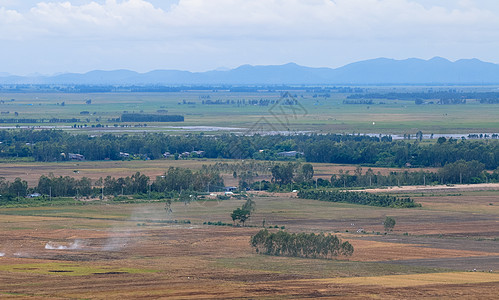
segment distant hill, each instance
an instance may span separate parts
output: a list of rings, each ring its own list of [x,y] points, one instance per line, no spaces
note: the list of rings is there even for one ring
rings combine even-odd
[[[244,65],[234,69],[202,72],[193,72],[174,70],[157,70],[145,73],[139,73],[127,70],[101,71],[97,70],[82,74],[68,73],[55,76],[5,76],[6,74],[0,72],[0,84],[92,84],[135,85],[152,84],[173,85],[186,84],[190,85],[211,84],[233,84],[238,85],[248,84],[252,85],[263,84],[349,84],[353,85],[376,84],[499,84],[499,65],[481,61],[477,59],[464,59],[453,62],[443,58],[436,57],[429,60],[425,60],[413,58],[404,60],[381,58],[352,63],[336,69],[328,68],[314,68],[301,66],[293,63],[282,65],[258,66]]]

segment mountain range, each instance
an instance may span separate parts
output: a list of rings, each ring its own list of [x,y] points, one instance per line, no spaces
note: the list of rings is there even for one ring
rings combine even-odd
[[[428,60],[414,58],[399,60],[380,58],[356,62],[337,68],[315,68],[302,66],[292,63],[281,65],[258,66],[244,65],[233,69],[202,72],[194,72],[174,70],[158,70],[142,73],[126,70],[101,71],[97,70],[82,74],[74,73],[68,73],[51,76],[14,76],[0,73],[0,84],[71,84],[134,85],[191,85],[214,84],[243,85],[314,84],[358,85],[373,84],[394,84],[398,85],[407,84],[470,84],[474,85],[491,84],[499,84],[499,65],[475,59],[463,59],[452,62],[442,57],[435,57]]]

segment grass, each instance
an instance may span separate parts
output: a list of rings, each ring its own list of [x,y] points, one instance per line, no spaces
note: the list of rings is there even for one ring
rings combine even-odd
[[[47,207],[40,208],[0,210],[0,214],[8,215],[27,216],[52,217],[53,218],[81,218],[92,219],[115,220],[122,220],[127,218],[130,216],[127,214],[117,212],[119,211],[113,212],[107,208],[105,213],[102,208],[103,207],[97,206],[81,208],[73,205],[74,206],[69,206]]]
[[[435,285],[444,284],[453,285],[472,284],[494,282],[499,282],[499,273],[470,272],[449,272],[444,273],[396,275],[369,277],[343,278],[335,279],[325,279],[325,281],[338,284],[367,285],[373,285],[387,287],[407,287],[429,285]]]
[[[30,273],[48,275],[77,276],[83,276],[105,274],[140,274],[157,272],[156,270],[128,268],[107,266],[102,266],[84,265],[66,262],[64,263],[59,263],[53,262],[55,263],[10,264],[0,265],[0,271]]]
[[[175,93],[123,93],[65,94],[49,93],[5,94],[2,98],[9,99],[13,98],[17,101],[0,104],[0,110],[12,112],[2,118],[13,118],[13,112],[18,112],[20,118],[78,118],[82,120],[81,124],[94,125],[98,123],[110,126],[107,130],[123,132],[124,128],[114,128],[114,123],[106,120],[119,117],[123,111],[153,113],[160,109],[167,109],[168,113],[185,115],[185,122],[177,123],[151,123],[145,128],[127,128],[126,131],[138,133],[145,131],[163,131],[177,134],[185,132],[177,126],[207,126],[245,128],[250,128],[263,117],[277,129],[286,131],[290,130],[323,132],[403,133],[416,133],[419,129],[426,133],[449,133],[492,132],[499,128],[499,121],[496,117],[499,112],[499,105],[471,103],[464,105],[416,105],[411,101],[385,101],[385,105],[347,105],[342,103],[346,95],[333,93],[331,98],[326,100],[312,97],[313,93],[298,91],[298,100],[305,110],[288,116],[286,127],[270,113],[271,107],[224,105],[202,105],[200,97],[210,95],[212,99],[233,100],[248,99],[279,99],[281,92],[239,93],[198,91]],[[106,130],[87,128],[74,131],[84,133],[106,132]],[[196,105],[177,105],[182,100],[198,102]],[[87,116],[79,115],[81,111],[89,111],[93,115]],[[92,105],[83,104],[86,99],[92,99]],[[66,106],[56,105],[64,101]],[[57,126],[70,125],[74,124],[57,124]],[[228,120],[225,116],[233,116]]]
[[[415,287],[419,293],[423,285],[449,293],[460,293],[472,288],[485,297],[491,294],[490,287],[498,282],[497,273],[460,273],[437,267],[423,267],[390,262],[402,259],[431,259],[462,258],[463,265],[470,256],[483,257],[492,261],[495,255],[493,241],[479,242],[476,249],[465,250],[460,246],[470,244],[469,239],[455,239],[445,236],[433,245],[427,245],[424,235],[434,231],[454,233],[464,228],[468,230],[470,219],[488,217],[488,223],[478,220],[476,225],[493,223],[493,216],[431,209],[425,210],[381,208],[298,199],[285,194],[255,198],[256,210],[249,223],[258,226],[266,218],[266,225],[284,225],[289,232],[326,232],[341,231],[338,235],[344,240],[350,241],[355,248],[354,255],[347,260],[332,260],[266,256],[256,254],[249,244],[249,239],[259,228],[251,228],[201,225],[205,221],[221,221],[231,223],[230,212],[243,204],[244,200],[211,201],[186,205],[176,202],[172,204],[173,214],[165,215],[163,203],[124,204],[0,209],[0,227],[4,229],[0,249],[6,255],[0,258],[0,294],[71,298],[116,298],[117,291],[125,298],[153,297],[188,298],[262,298],[274,296],[281,298],[318,298],[313,292],[340,288],[345,299],[354,291],[369,297],[380,293],[388,298],[407,298],[410,294],[400,294],[391,288]],[[381,231],[386,214],[398,220],[394,232],[381,236],[345,232],[362,227],[367,231]],[[81,239],[84,248],[77,250],[45,250],[46,243],[67,245]],[[178,225],[160,221],[192,219],[192,224]],[[128,245],[113,251],[105,250],[107,244]],[[455,201],[473,201],[465,196],[448,196]],[[422,198],[425,201],[449,201],[446,197]],[[458,246],[450,249],[446,246],[449,241]],[[21,251],[26,251],[26,256],[15,256]],[[481,233],[482,227],[471,227]],[[136,226],[144,222],[152,226]],[[409,236],[402,236],[402,232],[410,232]]]
[[[441,269],[422,267],[406,266],[402,265],[378,263],[349,261],[316,259],[308,259],[288,257],[280,257],[260,255],[254,255],[249,257],[229,258],[223,258],[219,259],[215,262],[215,266],[225,269],[235,269],[241,272],[248,270],[266,272],[272,272],[277,274],[303,276],[318,278],[352,277],[367,276],[372,277],[401,274],[425,274],[444,271]]]

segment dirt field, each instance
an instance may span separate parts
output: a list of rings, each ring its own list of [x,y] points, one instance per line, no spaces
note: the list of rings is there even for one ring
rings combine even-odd
[[[407,192],[411,193],[422,192],[455,192],[470,191],[493,190],[499,190],[499,183],[483,183],[479,184],[466,184],[446,185],[424,186],[405,186],[382,188],[370,189],[366,189],[363,191],[372,192],[391,192],[400,193]]]
[[[498,192],[481,192],[477,195],[419,197],[417,201],[423,203],[422,209],[388,209],[299,199],[284,195],[254,197],[258,208],[247,224],[258,227],[231,227],[202,225],[209,220],[231,223],[229,213],[242,205],[243,200],[197,202],[186,205],[175,202],[172,214],[167,215],[161,203],[127,204],[93,204],[59,207],[0,209],[0,297],[8,299],[78,298],[105,299],[144,299],[148,298],[201,299],[346,298],[356,299],[375,298],[397,299],[406,298],[468,298],[495,299],[499,283],[498,210],[481,210],[480,205],[491,203],[493,208],[499,205]],[[259,230],[264,218],[268,225],[285,226],[289,232],[331,232],[352,243],[355,248],[354,256],[332,260],[274,257],[256,254],[249,244],[249,237]],[[385,236],[381,222],[387,214],[398,220],[394,230]],[[191,224],[167,223],[174,220],[190,220]],[[356,233],[362,227],[366,233]]]
[[[192,169],[199,169],[204,165],[214,164],[218,162],[230,163],[235,161],[229,160],[200,159],[196,160],[153,160],[145,161],[141,160],[129,161],[86,161],[54,162],[50,163],[34,162],[4,162],[0,163],[0,176],[11,182],[17,177],[27,181],[30,186],[36,185],[40,176],[52,173],[56,176],[69,176],[77,178],[86,177],[96,180],[101,177],[105,177],[111,174],[115,177],[124,177],[129,176],[136,172],[140,172],[149,176],[153,179],[157,176],[164,174],[170,167],[180,167]],[[353,165],[346,165],[314,163],[315,178],[321,178],[329,180],[332,174],[336,174],[341,170],[353,172],[357,166]],[[372,168],[375,173],[379,172],[384,175],[394,171],[403,171],[408,169],[386,168]],[[223,175],[226,185],[238,185],[238,180],[233,178],[232,173]],[[271,180],[270,173],[258,177],[256,180]],[[409,169],[412,171],[416,171],[420,169]],[[367,171],[367,168],[363,168],[363,172]]]

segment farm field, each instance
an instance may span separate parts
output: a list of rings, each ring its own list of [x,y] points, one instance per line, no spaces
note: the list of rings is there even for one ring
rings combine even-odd
[[[69,176],[79,179],[83,177],[89,178],[95,181],[101,177],[105,177],[111,174],[115,177],[124,177],[132,175],[136,172],[140,172],[154,179],[157,176],[161,176],[167,171],[169,167],[177,167],[195,170],[201,169],[203,165],[212,165],[218,163],[241,163],[241,160],[215,159],[209,159],[167,160],[161,159],[159,160],[142,160],[120,161],[77,161],[54,162],[12,162],[6,161],[0,163],[0,176],[11,182],[17,177],[27,181],[30,186],[36,185],[40,176],[47,175],[51,173],[55,176]],[[353,172],[357,167],[357,165],[334,164],[322,163],[312,163],[315,171],[315,178],[321,178],[329,180],[332,174],[337,174],[340,170]],[[438,168],[389,168],[374,167],[370,168],[376,173],[379,172],[385,176],[391,172],[416,171],[423,170],[436,172]],[[233,178],[232,173],[222,173],[225,182],[229,185],[238,185],[238,180]],[[271,171],[260,174],[256,179],[259,180],[271,180]],[[258,163],[262,163],[265,161],[254,161]],[[248,163],[252,160],[244,160]],[[368,169],[364,167],[364,171]]]
[[[256,204],[256,210],[244,227],[218,226],[208,224],[232,224],[231,212],[243,204],[245,200],[200,200],[188,203],[173,202],[171,214],[166,212],[164,200],[153,200],[140,203],[119,203],[111,198],[70,200],[66,206],[0,208],[0,298],[147,299],[151,298],[196,299],[355,298],[359,299],[374,298],[469,298],[494,299],[499,286],[499,183],[398,187],[366,189],[370,192],[408,196],[422,204],[422,208],[396,209],[298,199],[295,193],[248,192]],[[440,133],[458,138],[469,133],[497,133],[499,106],[470,101],[465,105],[416,105],[413,101],[376,99],[372,105],[343,104],[349,94],[332,93],[330,97],[322,97],[305,88],[292,93],[298,104],[276,106],[238,105],[237,101],[281,100],[281,91],[267,91],[235,93],[224,90],[194,91],[163,93],[1,93],[0,101],[1,119],[23,118],[28,119],[81,119],[76,123],[1,123],[0,128],[54,128],[88,135],[163,133],[185,135],[191,133],[214,135],[229,133],[248,135],[254,134],[347,133],[393,134],[396,138],[421,131],[427,136],[435,134],[434,140],[424,139],[421,143],[434,144]],[[36,162],[14,156],[0,161],[0,176],[11,182],[20,177],[32,188],[42,175],[66,176],[96,180],[105,176],[124,177],[140,172],[153,180],[172,167],[200,170],[203,165],[243,163],[239,160],[216,159]],[[259,231],[264,223],[273,232],[284,230],[291,233],[331,233],[352,244],[355,250],[351,257],[340,256],[333,260],[267,256],[259,254],[249,245],[250,237]],[[175,123],[121,123],[115,120],[123,113],[166,113],[184,115],[186,121]],[[332,174],[344,172],[354,173],[358,165],[313,163],[314,179],[330,179]],[[426,171],[439,172],[436,168],[372,168],[374,173]],[[238,180],[230,170],[221,173],[226,186],[238,186]],[[386,234],[382,223],[388,215],[397,221],[394,230]],[[253,180],[272,180],[270,169],[254,176]],[[236,102],[232,104],[205,105],[206,99]],[[390,91],[391,87],[371,87],[371,92],[379,90]],[[396,87],[402,91],[417,89]]]
[[[470,133],[494,133],[499,126],[497,118],[499,106],[492,104],[481,104],[470,100],[466,105],[415,105],[414,101],[394,100],[375,101],[370,105],[342,104],[349,94],[339,93],[332,93],[329,98],[317,97],[316,93],[303,89],[292,93],[299,104],[294,106],[266,106],[227,104],[208,105],[202,104],[206,99],[226,101],[251,100],[280,100],[281,91],[244,92],[238,93],[223,91],[193,91],[162,93],[94,93],[90,94],[68,93],[2,93],[0,107],[2,119],[23,118],[80,118],[78,125],[88,125],[84,128],[71,128],[75,123],[39,124],[26,124],[2,123],[1,128],[29,127],[58,128],[86,134],[161,132],[180,134],[188,132],[203,132],[211,134],[218,134],[230,132],[241,134],[249,134],[261,131],[289,133],[306,132],[329,133],[350,133],[355,132],[379,134],[414,134],[420,130],[427,134],[449,134],[466,135]],[[112,119],[118,118],[124,111],[151,113],[166,111],[170,114],[185,115],[185,122],[161,123],[150,123],[145,127],[138,123],[125,123],[131,127],[123,128]],[[411,88],[398,87],[398,92],[410,91]],[[372,92],[382,89],[373,87]],[[85,104],[87,100],[92,100],[91,104]],[[98,124],[105,126],[91,128]],[[86,111],[87,115],[79,114]]]
[[[209,221],[231,223],[230,212],[243,204],[244,200],[232,200],[183,203],[175,202],[172,206],[173,212],[167,215],[162,202],[132,204],[112,204],[105,202],[85,202],[79,205],[0,209],[0,253],[0,294],[2,298],[65,298],[110,299],[127,298],[220,299],[319,298],[381,298],[394,299],[418,297],[439,298],[469,298],[494,299],[499,286],[498,207],[499,191],[476,191],[452,195],[444,192],[414,198],[424,207],[409,209],[392,209],[299,199],[291,194],[259,194],[254,196],[256,210],[245,227],[213,226],[202,224]],[[284,226],[288,232],[334,233],[354,246],[356,252],[350,257],[342,257],[332,260],[266,256],[254,252],[249,243],[250,236],[259,231],[264,218],[267,226]],[[394,230],[385,236],[382,222],[387,215],[397,220]]]

